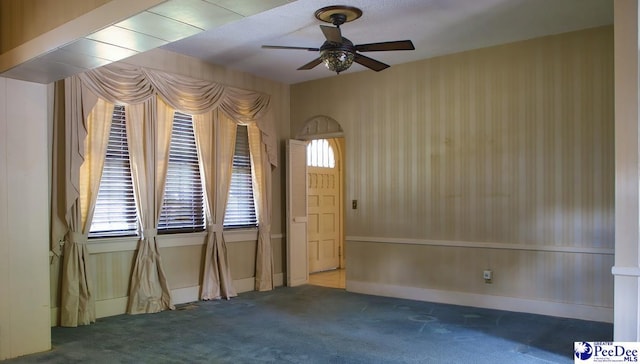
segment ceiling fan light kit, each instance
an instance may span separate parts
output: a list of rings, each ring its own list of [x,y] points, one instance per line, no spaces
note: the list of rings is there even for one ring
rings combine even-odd
[[[341,34],[340,25],[360,18],[363,13],[360,9],[348,6],[337,5],[324,7],[317,10],[314,14],[317,19],[335,25],[331,26],[320,25],[321,30],[325,36],[326,40],[320,48],[263,45],[262,48],[281,49],[294,49],[320,52],[320,56],[297,69],[300,70],[310,70],[322,62],[330,70],[338,74],[346,70],[355,62],[377,72],[386,69],[389,65],[363,55],[357,52],[404,50],[415,50],[413,43],[409,40],[384,42],[355,45]]]
[[[337,73],[338,74],[343,71],[349,68],[353,63],[355,57],[354,53],[347,50],[323,50],[321,54],[320,58],[328,69]]]

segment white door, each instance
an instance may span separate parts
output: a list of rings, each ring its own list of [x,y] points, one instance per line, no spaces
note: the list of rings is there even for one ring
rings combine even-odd
[[[340,197],[339,193],[340,183],[338,165],[331,167],[324,167],[308,166],[308,239],[309,269],[311,273],[339,268],[340,263]]]
[[[286,194],[287,202],[287,234],[286,238],[287,244],[287,286],[296,286],[308,283],[308,278],[307,227],[307,177],[306,142],[294,140],[288,140],[287,145],[287,168],[286,172],[287,184],[287,190]]]

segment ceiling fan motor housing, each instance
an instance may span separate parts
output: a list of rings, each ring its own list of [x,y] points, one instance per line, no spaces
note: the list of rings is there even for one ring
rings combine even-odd
[[[333,42],[328,40],[324,42],[322,46],[320,47],[320,51],[332,49],[330,50],[341,50],[353,52],[356,50],[354,45],[349,39],[342,37],[342,42],[340,43]]]

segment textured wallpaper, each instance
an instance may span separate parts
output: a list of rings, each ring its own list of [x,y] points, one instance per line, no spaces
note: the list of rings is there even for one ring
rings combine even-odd
[[[613,248],[614,198],[613,28],[603,27],[460,53],[393,67],[380,73],[362,72],[294,85],[291,91],[293,132],[314,115],[327,115],[338,121],[346,131],[346,200],[358,199],[360,208],[346,212],[346,235],[569,246],[603,248]]]

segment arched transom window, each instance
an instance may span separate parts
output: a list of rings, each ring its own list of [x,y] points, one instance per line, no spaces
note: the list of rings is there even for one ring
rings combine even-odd
[[[333,149],[329,143],[327,139],[321,139],[317,140],[313,140],[308,144],[307,149],[307,166],[320,167],[335,168],[335,162],[334,153]]]

